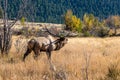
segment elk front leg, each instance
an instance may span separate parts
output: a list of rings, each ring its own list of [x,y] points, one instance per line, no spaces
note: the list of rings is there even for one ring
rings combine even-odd
[[[46,53],[48,58],[48,61],[50,65],[50,69],[53,71],[56,71],[56,67],[52,64],[51,57],[51,51],[47,51]]]
[[[46,53],[48,60],[50,64],[52,63],[51,60],[51,53],[52,52],[48,51]]]
[[[49,61],[51,60],[51,51],[47,50],[46,54]]]
[[[27,50],[24,55],[23,60],[24,62],[25,60],[25,58],[33,51],[31,49],[27,48]]]
[[[38,56],[39,54],[40,56],[40,47],[39,43],[35,43],[35,47],[33,49],[34,54],[35,54],[34,58],[35,60]]]

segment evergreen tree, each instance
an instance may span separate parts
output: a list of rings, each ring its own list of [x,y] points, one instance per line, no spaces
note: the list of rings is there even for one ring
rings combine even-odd
[[[119,6],[120,0],[56,0],[58,1],[54,0],[26,0],[27,3],[26,8],[24,12],[27,12],[24,14],[28,14],[25,16],[28,20],[29,21],[43,22],[58,23],[64,23],[63,18],[61,16],[65,14],[67,10],[71,9],[73,12],[73,14],[82,19],[83,15],[86,13],[90,14],[90,13],[96,16],[97,18],[98,16],[100,20],[104,19],[112,15],[120,15],[120,4]],[[17,11],[20,7],[20,3],[21,4],[23,0],[8,0],[8,18],[11,19],[15,18],[17,15]],[[0,0],[1,4],[2,8],[3,6],[3,1],[5,0]],[[28,15],[29,13],[29,17]]]

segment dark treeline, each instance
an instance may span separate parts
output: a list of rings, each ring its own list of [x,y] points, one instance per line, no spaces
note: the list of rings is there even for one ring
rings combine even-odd
[[[23,13],[26,18],[27,16],[27,20],[30,21],[42,22],[55,23],[63,23],[64,21],[63,16],[69,8],[70,9],[71,9],[76,16],[82,19],[83,15],[86,13],[91,13],[95,15],[97,17],[99,17],[99,19],[103,19],[106,18],[111,15],[120,15],[120,4],[119,6],[120,0],[23,0],[23,1],[27,1],[25,2],[24,2],[24,6],[22,6],[23,10]],[[13,19],[14,18],[17,16],[17,10],[19,10],[21,3],[23,5],[22,0],[8,0],[8,15],[9,19]],[[3,1],[5,0],[0,0],[1,2],[1,6],[3,6]]]

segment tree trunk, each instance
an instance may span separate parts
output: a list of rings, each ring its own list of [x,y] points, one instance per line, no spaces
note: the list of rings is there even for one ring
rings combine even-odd
[[[12,26],[8,25],[7,12],[7,0],[5,0],[4,3],[4,11],[3,16],[4,20],[3,18],[3,25],[4,23],[3,27],[0,32],[0,46],[1,54],[8,54],[9,51],[11,46],[11,34],[12,36],[11,31],[11,27]]]

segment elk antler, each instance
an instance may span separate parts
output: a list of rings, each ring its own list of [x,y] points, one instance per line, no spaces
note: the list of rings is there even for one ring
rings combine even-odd
[[[55,34],[52,32],[45,26],[45,28],[44,28],[46,32],[47,32],[52,35],[58,37],[65,37],[69,35],[69,33],[65,34],[66,32],[63,30],[59,32],[57,33],[59,34]]]
[[[47,32],[52,35],[56,37],[60,37],[58,35],[53,33],[54,32],[49,31],[49,30],[45,25],[45,28],[44,28],[46,32]]]
[[[64,33],[64,37],[66,37],[71,33],[64,30],[63,33]]]

